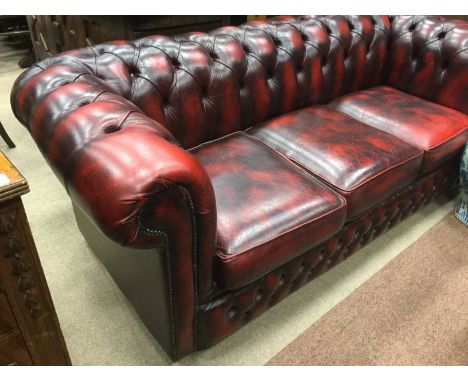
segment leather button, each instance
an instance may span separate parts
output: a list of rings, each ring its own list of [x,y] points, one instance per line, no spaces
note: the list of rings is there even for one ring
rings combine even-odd
[[[138,68],[139,67],[133,66],[129,68],[129,73],[131,77],[132,77],[136,76],[140,74],[140,72]]]
[[[303,273],[305,269],[305,262],[301,262],[300,265],[299,273]]]
[[[121,129],[120,126],[109,126],[105,128],[104,131],[105,134],[109,134],[119,131]]]
[[[255,299],[257,303],[258,302],[262,300],[264,296],[262,288],[261,290],[260,288],[257,292]]]
[[[278,287],[281,287],[285,282],[286,277],[283,273],[280,277],[278,284]]]
[[[324,258],[325,254],[325,250],[326,249],[322,248],[319,253],[319,261],[320,261]]]
[[[324,57],[322,57],[321,60],[321,67],[324,67],[327,63],[327,59]]]
[[[78,108],[83,107],[92,103],[91,102],[90,100],[84,100],[78,104],[77,107]]]
[[[236,316],[238,311],[237,307],[233,306],[232,307],[228,309],[228,316],[231,320],[232,319]]]

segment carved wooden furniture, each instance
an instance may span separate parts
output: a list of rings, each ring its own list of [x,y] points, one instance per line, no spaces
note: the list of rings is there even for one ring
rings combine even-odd
[[[27,16],[36,59],[41,60],[51,55],[67,50],[80,48],[107,41],[124,39],[131,40],[147,35],[158,34],[173,35],[194,31],[208,31],[226,25],[235,25],[245,21],[246,16],[185,15],[171,16],[158,16],[154,15],[144,16],[121,16],[115,15],[113,16]]]
[[[0,365],[71,365],[70,360],[44,276],[41,265],[20,196],[29,191],[28,183],[0,151],[0,307]]]

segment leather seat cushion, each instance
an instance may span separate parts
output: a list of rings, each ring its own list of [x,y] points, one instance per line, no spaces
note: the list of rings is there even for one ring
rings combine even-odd
[[[284,115],[248,129],[246,133],[260,140],[270,147],[279,152],[317,176],[346,198],[348,219],[352,219],[382,200],[387,196],[417,179],[422,159],[421,150],[389,134],[364,124],[330,108],[322,106],[312,106]]]
[[[233,289],[247,284],[263,274],[293,258],[302,254],[339,231],[342,227],[346,218],[346,202],[343,198],[306,171],[275,152],[260,142],[240,132],[219,139],[190,150],[204,166],[212,182],[215,193],[217,209],[217,254],[215,262],[215,280],[224,288]]]
[[[421,148],[424,152],[424,158],[422,172],[427,173],[437,168],[445,161],[460,151],[468,139],[468,115],[455,110],[400,91],[389,86],[380,86],[347,95],[339,98],[332,102],[330,106],[358,120],[383,131],[390,133],[405,141]]]

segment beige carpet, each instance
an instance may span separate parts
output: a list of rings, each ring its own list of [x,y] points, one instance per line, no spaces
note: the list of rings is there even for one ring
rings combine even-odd
[[[78,365],[166,365],[171,363],[143,325],[106,271],[88,248],[76,226],[70,202],[64,190],[40,154],[26,129],[19,124],[12,114],[9,104],[9,95],[12,84],[21,71],[16,64],[18,57],[6,55],[0,58],[0,119],[16,144],[17,149],[9,149],[0,139],[0,147],[29,181],[31,192],[23,198],[25,207],[73,364]],[[453,202],[442,199],[430,205],[360,251],[345,262],[307,285],[245,327],[214,347],[194,354],[178,362],[185,365],[263,365],[344,298],[446,215],[453,208]]]
[[[385,267],[308,329],[270,361],[269,365],[468,365],[468,228],[459,222],[453,214],[449,214]]]

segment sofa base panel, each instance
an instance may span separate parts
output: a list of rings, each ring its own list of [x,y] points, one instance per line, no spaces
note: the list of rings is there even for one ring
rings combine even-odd
[[[452,197],[457,193],[458,170],[459,156],[457,155],[444,166],[415,183],[394,194],[358,218],[346,223],[342,230],[333,237],[310,251],[294,259],[259,278],[249,285],[238,290],[224,292],[208,303],[198,307],[199,330],[198,341],[198,349],[207,348],[217,343],[310,281],[333,267],[386,231],[430,202],[440,195]]]
[[[346,224],[340,232],[315,248],[266,274],[241,289],[230,291],[214,291],[212,300],[197,307],[197,343],[193,343],[193,349],[201,349],[209,347],[219,342],[310,281],[333,267],[374,239],[439,196],[444,194],[453,197],[457,191],[458,169],[459,155],[441,168],[391,196],[374,208]],[[166,257],[163,249],[134,249],[122,246],[106,237],[82,211],[78,206],[73,205],[78,226],[88,244],[107,269],[149,330],[167,354],[175,361],[189,353],[177,354],[173,351],[173,336],[170,315],[168,281],[166,267]]]

